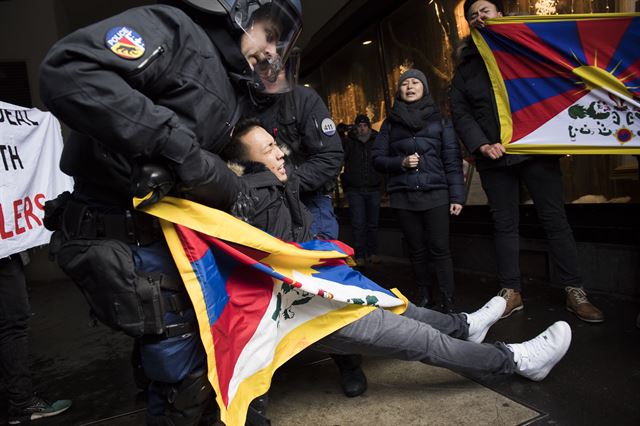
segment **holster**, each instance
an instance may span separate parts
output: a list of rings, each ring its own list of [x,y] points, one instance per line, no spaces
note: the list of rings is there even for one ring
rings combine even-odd
[[[164,312],[159,280],[154,279],[150,276],[141,276],[135,273],[131,249],[123,242],[109,239],[95,240],[73,239],[56,244],[58,251],[56,255],[57,263],[81,290],[91,309],[92,315],[109,327],[120,330],[133,337],[141,337],[149,334],[156,335],[164,332],[163,312]],[[52,238],[61,238],[60,230]]]
[[[165,311],[181,312],[191,306],[182,283],[161,273],[139,273],[135,270],[132,251],[129,245],[158,239],[151,216],[137,220],[131,210],[108,214],[65,196],[64,204],[58,203],[53,211],[56,217],[49,222],[57,225],[49,246],[50,255],[81,290],[91,309],[92,316],[113,329],[120,330],[133,337],[152,336],[164,338],[195,331],[194,323],[165,325],[163,319]]]

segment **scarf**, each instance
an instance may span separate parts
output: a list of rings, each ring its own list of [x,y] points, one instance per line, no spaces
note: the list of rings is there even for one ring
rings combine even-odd
[[[426,94],[420,100],[410,103],[406,103],[397,97],[391,110],[389,118],[393,121],[401,124],[412,130],[416,131],[422,129],[428,121],[440,118],[440,112],[430,95]]]

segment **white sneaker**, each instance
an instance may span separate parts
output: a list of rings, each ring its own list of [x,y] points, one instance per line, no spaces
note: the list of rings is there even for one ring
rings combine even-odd
[[[539,335],[533,339],[519,344],[512,344],[506,345],[514,352],[514,360],[516,364],[516,372],[521,375],[534,381],[540,381],[544,379],[555,365],[560,361],[567,351],[570,345],[572,332],[569,325],[563,321],[558,321],[551,326]]]
[[[495,296],[480,309],[470,314],[465,314],[467,317],[467,322],[469,325],[469,330],[467,340],[477,343],[482,343],[490,327],[500,319],[506,307],[506,301],[503,297]]]

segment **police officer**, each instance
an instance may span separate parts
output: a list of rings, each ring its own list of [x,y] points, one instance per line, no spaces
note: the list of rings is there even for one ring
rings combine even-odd
[[[341,140],[336,127],[326,106],[318,94],[312,89],[296,84],[300,53],[295,47],[286,64],[275,80],[264,81],[265,90],[260,93],[253,93],[250,98],[252,115],[258,118],[269,131],[286,155],[287,169],[295,171],[296,176],[300,181],[301,200],[313,216],[311,233],[315,238],[338,239],[338,224],[334,212],[331,195],[335,180],[341,169],[344,156]],[[367,388],[366,376],[360,367],[361,363],[361,355],[337,355],[331,355],[340,371],[342,390],[347,397],[355,397],[365,392]]]
[[[288,166],[295,171],[301,182],[301,198],[306,207],[310,210],[314,217],[311,231],[313,236],[334,239],[338,239],[338,225],[333,208],[331,195],[335,180],[340,171],[344,156],[341,141],[336,127],[326,106],[318,94],[312,89],[297,84],[297,71],[300,52],[295,49],[287,61],[286,68],[280,75],[281,80],[272,84],[265,82],[266,88],[262,93],[258,93],[251,97],[254,117],[259,118],[285,152]]]
[[[75,179],[74,194],[49,205],[47,223],[58,230],[51,245],[61,267],[79,285],[98,319],[139,339],[142,366],[150,381],[147,423],[151,425],[198,425],[206,406],[213,406],[212,391],[206,376],[206,359],[197,331],[194,312],[156,221],[131,208],[131,186],[147,188],[162,197],[173,185],[161,175],[138,174],[139,166],[153,161],[167,165],[185,194],[208,182],[215,170],[211,152],[220,152],[228,141],[230,132],[241,113],[241,98],[249,89],[257,93],[277,75],[301,29],[301,8],[299,0],[187,0],[166,5],[153,5],[134,8],[70,34],[52,47],[41,67],[41,96],[46,106],[73,130],[65,145],[60,168]]]

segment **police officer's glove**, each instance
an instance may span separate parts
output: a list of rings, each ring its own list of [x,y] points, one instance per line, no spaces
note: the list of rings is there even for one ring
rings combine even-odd
[[[177,185],[180,190],[185,191],[208,182],[210,178],[210,174],[212,169],[212,160],[209,156],[212,154],[200,148],[197,144],[193,144],[181,163],[173,165],[173,170],[178,180]]]
[[[175,183],[175,179],[172,173],[167,167],[157,164],[149,163],[134,168],[132,175],[132,190],[133,196],[144,200],[136,207],[145,207],[157,202],[170,192]]]

